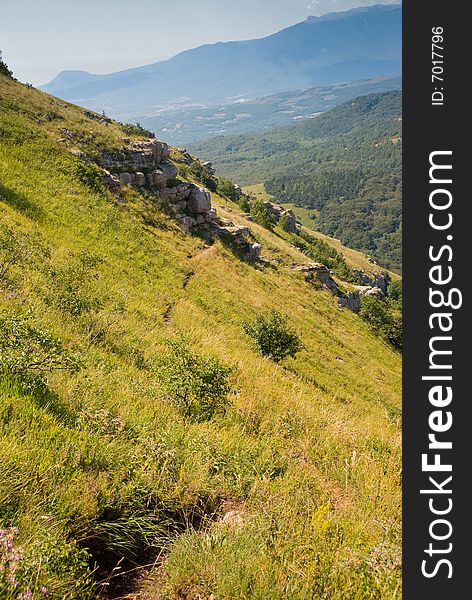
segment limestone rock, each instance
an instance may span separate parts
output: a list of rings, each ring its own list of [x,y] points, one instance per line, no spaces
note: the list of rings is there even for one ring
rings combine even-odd
[[[190,234],[193,228],[197,226],[197,221],[193,218],[187,215],[182,215],[178,217],[178,220],[180,227],[184,233],[189,234]]]
[[[146,183],[146,178],[143,172],[137,172],[135,173],[134,174],[134,179],[133,183],[139,187],[143,187]]]
[[[169,146],[164,142],[154,139],[153,140],[129,142],[126,149],[117,153],[103,152],[98,162],[101,166],[112,171],[124,171],[128,172],[149,171],[156,168],[162,163],[166,161],[170,154]]]
[[[359,293],[355,292],[350,292],[341,295],[338,299],[338,305],[341,307],[346,308],[356,313],[360,311],[361,306],[361,302],[360,298]]]
[[[295,215],[292,209],[284,210],[280,215],[279,220],[284,231],[294,234],[297,233],[297,224]]]
[[[362,285],[372,287],[376,287],[380,289],[384,295],[387,293],[388,283],[388,278],[384,273],[380,273],[370,274],[360,269],[353,270]]]
[[[309,279],[315,278],[319,283],[325,287],[335,295],[339,297],[340,293],[338,286],[331,277],[331,272],[326,266],[321,263],[312,262],[304,265],[300,265],[292,268],[293,271],[305,273]]]
[[[174,164],[168,163],[161,163],[158,168],[151,172],[152,186],[159,188],[166,186],[168,182],[176,178],[178,171]]]
[[[226,525],[229,527],[240,527],[244,525],[244,518],[242,512],[238,510],[230,510],[225,514],[221,520],[222,524]]]
[[[127,185],[131,184],[131,174],[127,172],[121,172],[123,173],[119,173],[120,184]]]
[[[244,259],[249,262],[256,262],[259,260],[261,252],[262,246],[258,243],[254,243],[249,245],[249,247],[248,251],[244,254]]]
[[[188,208],[190,212],[195,214],[206,213],[210,212],[211,206],[211,198],[210,193],[207,189],[198,186],[194,186],[191,191],[189,196],[188,203]]]
[[[115,193],[119,191],[120,187],[120,179],[117,177],[113,175],[108,171],[107,170],[103,170],[102,181],[111,191]]]

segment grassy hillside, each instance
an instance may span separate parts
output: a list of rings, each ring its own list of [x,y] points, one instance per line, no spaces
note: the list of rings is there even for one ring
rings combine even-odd
[[[339,239],[347,246],[355,248],[373,256],[388,268],[401,271],[401,92],[395,91],[356,98],[313,118],[292,126],[253,136],[220,137],[191,147],[193,151],[214,163],[219,173],[243,184],[255,184],[263,182],[266,190],[280,203],[292,203],[300,207],[318,210],[313,227],[324,233]]]
[[[106,148],[119,148],[133,133],[116,123],[99,122],[81,109],[0,76],[0,524],[0,597],[71,599],[137,597],[159,600],[209,598],[310,599],[400,598],[400,357],[350,311],[338,309],[334,296],[315,287],[289,268],[308,259],[278,235],[251,223],[252,233],[262,245],[262,262],[258,267],[242,262],[221,240],[207,246],[200,237],[182,235],[157,198],[128,187],[118,199],[99,183],[92,167],[86,169],[77,152],[94,156]],[[284,313],[304,344],[304,351],[278,364],[254,351],[242,330],[242,321],[269,307]],[[170,388],[198,376],[190,365],[230,372],[227,408],[202,421],[182,413]],[[241,221],[235,206],[213,194],[220,215]],[[184,355],[173,354],[168,341],[186,338]],[[183,375],[166,381],[164,363],[172,373],[172,361],[181,365]]]

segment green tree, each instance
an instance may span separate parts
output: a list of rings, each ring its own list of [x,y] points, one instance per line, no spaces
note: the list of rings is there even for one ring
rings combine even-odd
[[[224,178],[219,178],[217,186],[217,190],[216,190],[219,195],[224,197],[234,202],[238,202],[240,194],[232,181]]]
[[[217,412],[224,412],[228,404],[228,395],[230,391],[230,383],[229,378],[233,369],[215,357],[194,353],[185,339],[168,340],[169,352],[159,360],[157,368],[157,376],[171,403],[175,405],[184,416],[199,422],[210,420]]]
[[[256,223],[272,231],[277,223],[277,222],[275,217],[270,210],[264,203],[262,200],[257,199],[251,202],[250,209],[250,214],[254,219]]]
[[[261,354],[270,358],[276,362],[279,362],[288,356],[295,356],[299,351],[303,349],[303,345],[298,335],[288,324],[288,318],[274,309],[265,312],[261,312],[256,315],[253,321],[244,321],[242,325],[244,332],[251,338],[254,348],[260,352]]]
[[[2,56],[2,52],[0,49],[0,75],[6,76],[7,77],[11,79],[13,79],[13,75],[12,71],[8,68],[7,64],[3,61]]]
[[[378,335],[398,350],[402,350],[402,319],[401,312],[397,310],[392,310],[386,302],[370,296],[366,296],[362,298],[362,303],[359,315],[363,320],[367,322],[371,329]]]

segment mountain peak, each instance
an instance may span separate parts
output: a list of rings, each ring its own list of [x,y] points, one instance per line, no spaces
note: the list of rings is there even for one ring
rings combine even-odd
[[[393,3],[391,4],[377,4],[369,6],[357,7],[349,10],[332,12],[319,16],[308,16],[305,22],[312,23],[341,20],[358,14],[377,11],[388,11],[402,8],[401,7],[401,3]]]

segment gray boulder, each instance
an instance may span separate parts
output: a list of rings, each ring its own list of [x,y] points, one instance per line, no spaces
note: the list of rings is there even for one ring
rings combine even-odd
[[[189,196],[188,203],[188,208],[190,212],[195,214],[208,213],[211,209],[211,197],[210,192],[206,189],[202,187],[197,186],[193,186]]]
[[[152,171],[152,185],[158,188],[165,187],[168,182],[176,178],[178,170],[172,163],[161,163],[158,168]]]

